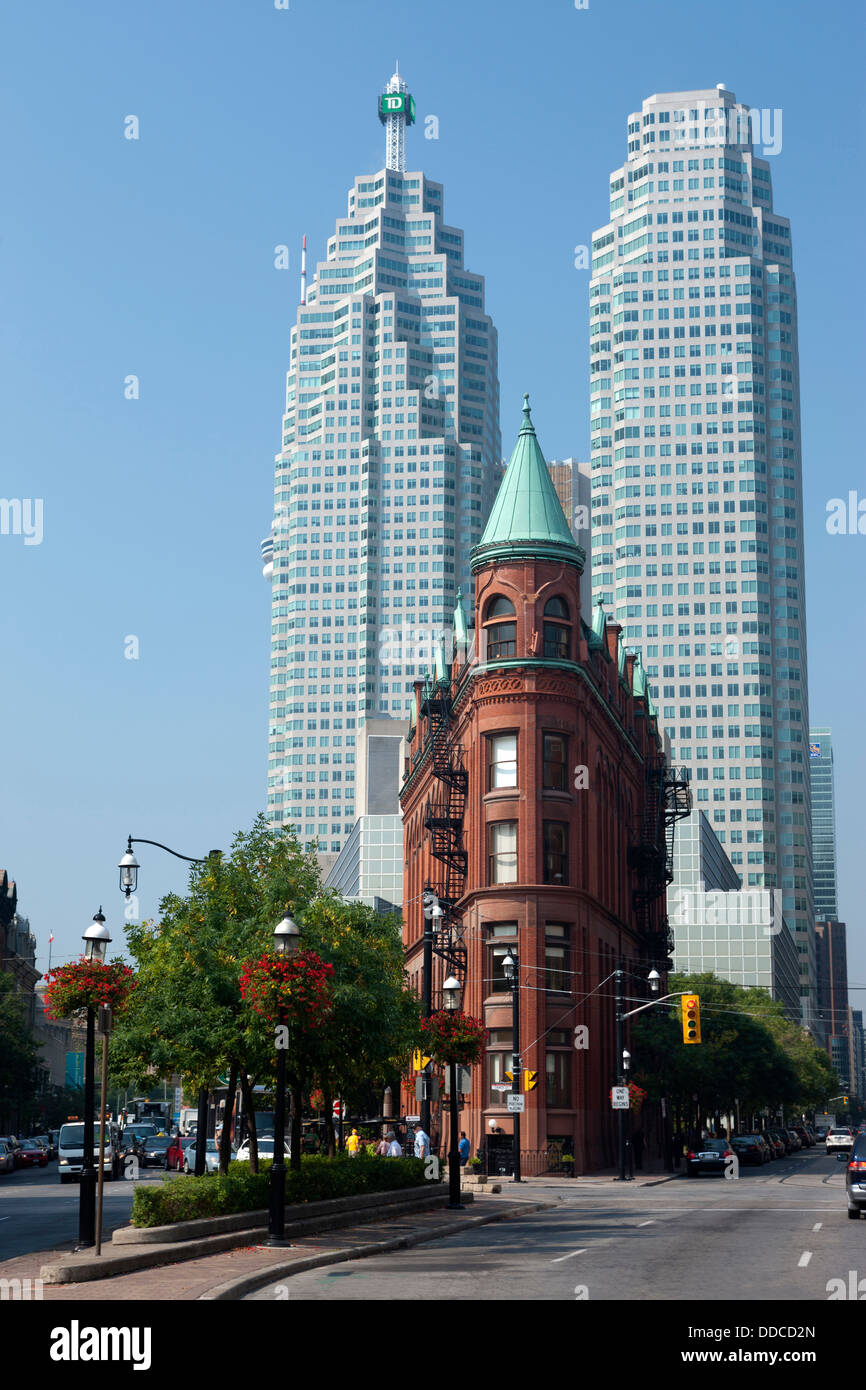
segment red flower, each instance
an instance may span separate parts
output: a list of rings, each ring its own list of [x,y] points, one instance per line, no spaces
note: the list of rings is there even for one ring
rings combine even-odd
[[[455,1063],[466,1066],[479,1062],[489,1033],[481,1020],[457,1011],[439,1010],[421,1022],[423,1046],[436,1062],[446,1064]]]
[[[242,998],[257,1012],[269,1020],[277,1018],[282,1010],[287,1020],[309,1029],[319,1026],[331,1011],[331,979],[335,969],[311,949],[289,958],[268,951],[257,960],[244,964],[240,982]]]
[[[136,982],[131,968],[118,962],[109,964],[82,958],[57,968],[46,975],[45,1006],[47,1016],[54,1020],[65,1018],[85,1008],[95,1008],[102,1004],[110,1005],[114,1012],[120,1012]]]

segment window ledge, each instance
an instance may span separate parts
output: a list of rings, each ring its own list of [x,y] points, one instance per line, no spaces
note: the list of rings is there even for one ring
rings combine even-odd
[[[539,799],[557,801],[572,804],[577,800],[573,792],[567,790],[545,789],[543,788],[539,790]]]
[[[483,799],[485,803],[506,800],[524,799],[524,792],[518,787],[513,788],[499,788],[486,792]]]

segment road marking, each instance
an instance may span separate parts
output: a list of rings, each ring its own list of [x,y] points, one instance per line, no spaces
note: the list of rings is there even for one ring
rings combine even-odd
[[[582,1253],[585,1253],[587,1248],[585,1247],[574,1251],[561,1257],[558,1257],[551,1261],[553,1263],[562,1262]]]
[[[813,1232],[819,1231],[822,1227],[823,1223],[817,1223],[812,1228]]]
[[[643,1227],[650,1224],[654,1224],[654,1220],[649,1220],[638,1223],[639,1227]]]
[[[801,1256],[798,1262],[798,1267],[806,1268],[812,1257],[812,1251],[805,1251]]]

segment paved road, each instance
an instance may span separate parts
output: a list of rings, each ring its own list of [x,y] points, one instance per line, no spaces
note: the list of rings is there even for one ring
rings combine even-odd
[[[0,1174],[0,1261],[39,1250],[70,1248],[76,1242],[78,1231],[79,1187],[77,1183],[61,1184],[56,1159],[42,1169],[21,1169],[9,1174]],[[140,1179],[104,1183],[103,1230],[105,1234],[129,1222],[133,1189],[137,1183],[159,1181],[163,1175],[161,1170],[151,1169]]]
[[[561,1199],[560,1209],[527,1215],[412,1249],[294,1276],[247,1296],[255,1301],[289,1297],[294,1300],[476,1299],[513,1302],[517,1289],[521,1300],[828,1300],[828,1281],[840,1278],[848,1287],[852,1270],[866,1283],[866,1222],[847,1219],[843,1164],[814,1149],[757,1169],[743,1169],[736,1182],[707,1176],[634,1189],[606,1183],[527,1188],[527,1195]]]

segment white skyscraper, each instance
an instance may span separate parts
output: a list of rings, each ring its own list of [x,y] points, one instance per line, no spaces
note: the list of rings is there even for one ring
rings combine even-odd
[[[459,586],[471,611],[470,549],[478,542],[492,502],[500,453],[497,336],[484,307],[484,281],[463,265],[463,232],[444,222],[442,186],[405,170],[405,128],[414,122],[414,102],[397,72],[378,101],[386,136],[386,168],[357,179],[292,327],[281,452],[276,456],[274,531],[263,549],[264,570],[272,585],[272,621],[268,817],[274,824],[293,824],[304,841],[315,839],[329,858],[340,849],[355,820],[355,738],[366,717],[404,718],[414,678],[430,670],[433,637],[450,630]]]
[[[752,145],[774,154],[781,145],[781,112],[751,112],[721,87],[650,96],[628,119],[626,163],[610,176],[610,222],[594,235],[591,295],[592,540],[594,597],[614,609],[654,681],[662,724],[671,737],[674,760],[690,770],[696,806],[706,813],[746,888],[779,888],[785,919],[796,936],[804,1017],[810,1017],[815,978],[808,741],[808,708],[796,296],[789,222],[774,211],[769,163]]]

